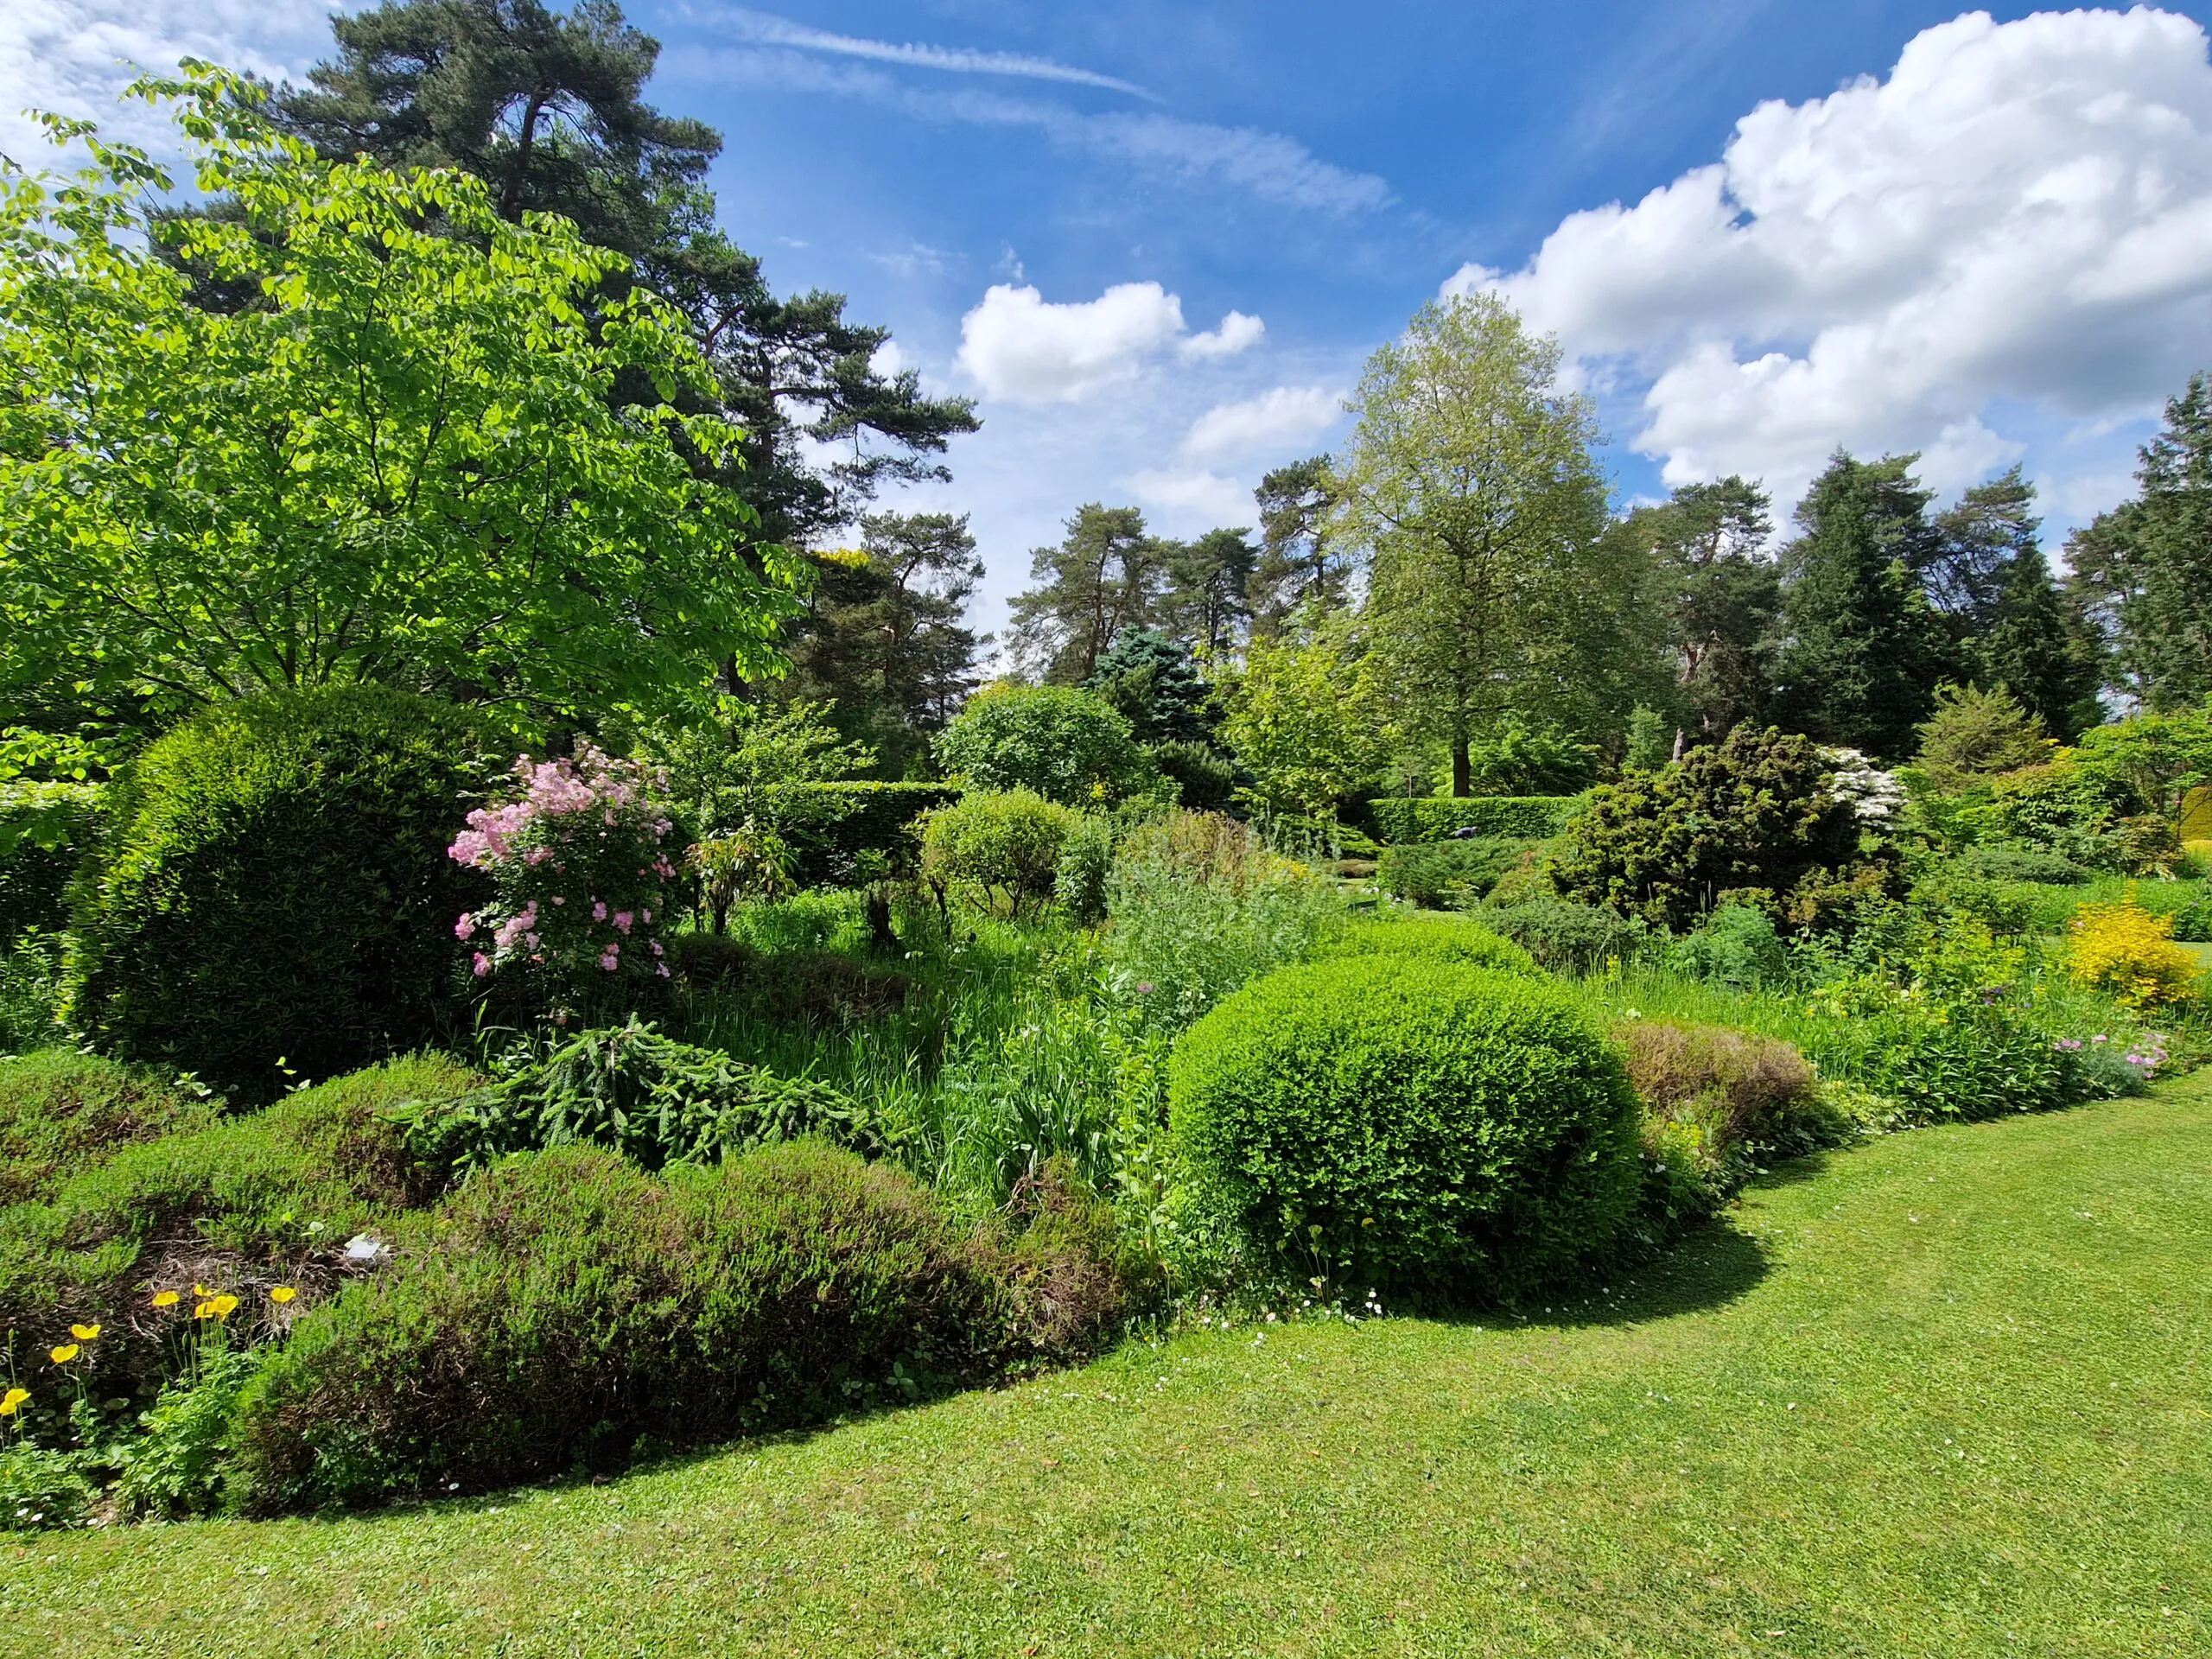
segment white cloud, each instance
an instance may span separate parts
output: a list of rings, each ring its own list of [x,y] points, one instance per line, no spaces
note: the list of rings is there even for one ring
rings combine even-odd
[[[772,45],[952,73],[1027,78],[1103,88],[1157,101],[1153,93],[1124,79],[1026,54],[916,44],[901,44],[833,34],[766,13],[735,8],[720,14],[742,38]]]
[[[1343,414],[1342,396],[1319,387],[1276,386],[1254,397],[1214,406],[1194,421],[1182,442],[1181,454],[1193,460],[1208,461],[1311,444]]]
[[[1118,480],[1145,505],[1195,516],[1211,524],[1249,524],[1255,519],[1254,503],[1249,489],[1235,480],[1220,476],[1209,470],[1146,469]]]
[[[1215,330],[1194,334],[1181,343],[1179,353],[1186,358],[1204,359],[1232,356],[1257,343],[1265,333],[1265,326],[1262,318],[1230,310]]]
[[[1764,477],[1786,505],[1833,450],[1923,449],[1926,481],[1950,488],[2020,455],[2026,427],[2139,418],[2212,356],[2212,74],[2203,29],[2186,17],[2142,9],[2036,14],[2005,25],[1974,12],[1916,35],[1885,81],[1864,79],[1821,100],[1764,103],[1738,123],[1720,162],[1688,172],[1642,200],[1569,215],[1519,272],[1463,268],[1446,290],[1497,287],[1535,327],[1558,333],[1594,380],[1645,385],[1637,449],[1660,459],[1670,483],[1739,471]]]
[[[1179,298],[1153,281],[1110,286],[1096,300],[1077,302],[1046,302],[1035,287],[995,284],[963,318],[957,365],[990,397],[1027,404],[1078,401],[1103,386],[1130,378],[1171,346],[1188,356],[1213,359],[1239,352],[1261,338],[1262,320],[1231,311],[1215,332],[1187,335]]]

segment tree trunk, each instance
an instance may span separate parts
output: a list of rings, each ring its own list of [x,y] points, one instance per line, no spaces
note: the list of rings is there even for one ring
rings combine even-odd
[[[1466,798],[1471,795],[1471,766],[1469,741],[1464,737],[1454,739],[1452,755],[1452,791],[1454,798]]]

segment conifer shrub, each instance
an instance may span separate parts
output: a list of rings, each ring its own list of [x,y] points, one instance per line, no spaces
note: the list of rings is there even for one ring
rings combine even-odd
[[[50,1196],[62,1179],[133,1143],[202,1125],[214,1116],[213,1106],[159,1077],[91,1054],[58,1047],[0,1060],[0,1206]]]
[[[1539,975],[1542,971],[1526,950],[1474,920],[1448,913],[1357,918],[1316,954],[1320,959],[1381,955],[1414,957],[1524,975]]]
[[[1536,842],[1523,837],[1489,836],[1431,842],[1389,845],[1382,848],[1376,868],[1377,884],[1394,896],[1423,906],[1440,907],[1485,897],[1506,872],[1517,867]]]
[[[1624,961],[1643,948],[1651,931],[1640,918],[1623,916],[1611,909],[1547,894],[1516,897],[1512,902],[1485,905],[1476,912],[1482,925],[1525,950],[1543,969],[1562,974],[1582,974],[1603,970],[1610,962]]]
[[[578,1146],[508,1160],[456,1192],[435,1218],[403,1239],[397,1260],[302,1321],[240,1401],[231,1500],[253,1511],[360,1504],[426,1491],[477,1491],[580,1467],[612,1467],[652,1450],[823,1420],[997,1373],[1012,1357],[1064,1353],[1099,1332],[1035,1324],[1001,1240],[976,1240],[905,1173],[810,1141],[771,1147],[712,1168],[677,1167],[657,1177],[602,1149]]]
[[[1287,1264],[1375,1284],[1484,1299],[1512,1299],[1560,1280],[1611,1245],[1639,1195],[1638,1104],[1618,1057],[1564,988],[1525,976],[1388,953],[1304,964],[1268,975],[1221,1003],[1179,1042],[1170,1066],[1170,1121],[1198,1212],[1220,1217]]]
[[[172,1065],[247,1098],[272,1096],[289,1074],[321,1079],[423,1046],[463,1022],[467,982],[453,918],[486,897],[482,877],[447,856],[447,844],[499,743],[474,716],[454,707],[378,686],[357,686],[271,695],[212,708],[153,743],[110,794],[107,836],[72,900],[76,943],[66,988],[71,1020],[100,1047],[132,1061]]]

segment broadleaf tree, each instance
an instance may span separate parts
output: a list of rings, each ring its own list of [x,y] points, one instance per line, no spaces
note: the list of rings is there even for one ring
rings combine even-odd
[[[557,217],[502,219],[484,182],[466,174],[324,162],[257,118],[251,87],[212,66],[188,63],[183,80],[140,82],[138,95],[173,104],[202,192],[238,204],[232,218],[164,215],[168,179],[139,152],[105,143],[84,123],[50,122],[55,138],[84,143],[93,161],[69,181],[14,172],[0,179],[0,353],[12,394],[0,408],[0,699],[53,730],[99,720],[157,724],[188,707],[273,688],[372,680],[507,709],[519,718],[582,717],[623,702],[650,709],[696,696],[723,664],[772,671],[777,627],[794,610],[795,561],[758,540],[754,513],[709,476],[741,435],[717,414],[678,406],[713,384],[683,316],[643,290],[609,299],[601,286],[616,262]],[[244,309],[203,309],[186,272],[150,249],[149,238],[175,244],[194,268],[260,297]]]

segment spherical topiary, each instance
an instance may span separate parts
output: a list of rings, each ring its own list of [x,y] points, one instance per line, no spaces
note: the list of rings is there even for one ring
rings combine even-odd
[[[1507,1299],[1555,1281],[1611,1242],[1638,1195],[1638,1105],[1619,1060],[1564,988],[1524,976],[1388,954],[1308,963],[1273,973],[1222,1002],[1184,1036],[1171,1061],[1171,1122],[1199,1208],[1236,1224],[1254,1243],[1363,1282]]]
[[[1522,975],[1537,976],[1542,972],[1529,952],[1517,944],[1464,917],[1433,913],[1369,918],[1355,920],[1319,955],[1325,958],[1376,956],[1414,957]]]
[[[453,919],[488,896],[484,877],[449,858],[446,849],[505,743],[466,710],[378,686],[278,693],[213,707],[156,741],[133,765],[111,797],[106,837],[73,893],[73,948],[67,989],[69,1021],[103,1049],[129,1059],[173,1064],[250,1097],[274,1094],[286,1077],[327,1077],[420,1046],[454,1026],[467,995]]]

